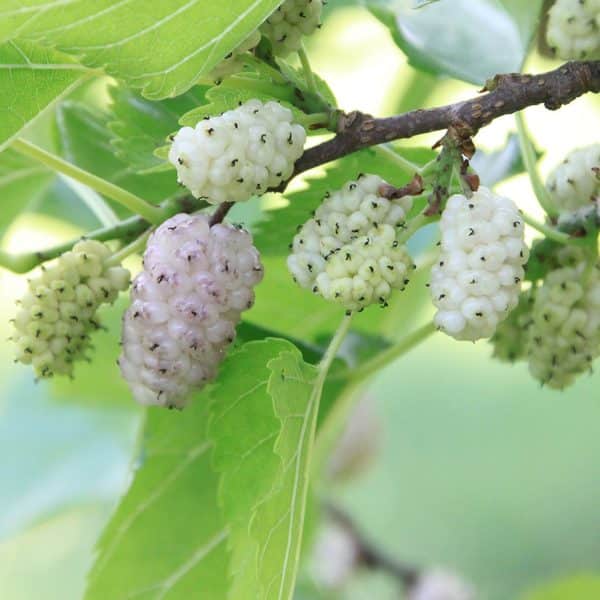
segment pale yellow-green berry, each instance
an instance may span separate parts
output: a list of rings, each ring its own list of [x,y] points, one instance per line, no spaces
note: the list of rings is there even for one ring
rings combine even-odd
[[[580,260],[577,265],[559,268],[549,273],[542,286],[538,289],[532,313],[533,321],[528,331],[529,370],[533,376],[543,384],[553,388],[561,389],[571,384],[579,374],[590,370],[592,362],[600,352],[600,276],[599,265]]]
[[[285,57],[291,53],[300,50],[302,43],[302,37],[311,35],[319,26],[323,4],[322,0],[285,0],[278,8],[263,24],[260,29],[261,33],[267,37],[271,42],[274,54],[278,56]]]
[[[600,59],[600,0],[556,0],[548,14],[548,23],[546,36],[548,45],[559,58],[567,60],[574,59]]]
[[[219,64],[214,67],[208,76],[213,80],[218,82],[228,76],[242,71],[244,64],[244,54],[254,48],[259,44],[261,37],[260,33],[257,29],[237,47],[227,55],[223,59]]]
[[[363,175],[358,180],[347,183],[341,190],[328,194],[311,219],[302,226],[293,241],[292,250],[287,262],[289,270],[298,284],[322,296],[327,300],[341,304],[349,311],[358,311],[371,304],[378,303],[385,307],[393,290],[403,290],[407,283],[414,265],[405,247],[396,240],[398,230],[403,227],[412,204],[411,197],[390,200],[379,195],[379,189],[387,184],[377,175]]]
[[[518,305],[510,313],[507,318],[498,325],[494,334],[490,339],[493,349],[493,357],[504,362],[514,362],[524,359],[527,355],[528,331],[533,321],[532,316],[532,311],[535,298],[535,288],[529,290],[521,293]]]
[[[32,365],[37,376],[42,378],[54,375],[72,375],[74,363],[85,358],[91,346],[90,334],[101,326],[95,313],[102,304],[114,302],[119,292],[128,288],[130,275],[123,267],[106,264],[111,252],[105,244],[92,240],[81,240],[49,266],[42,266],[39,273],[29,280],[28,290],[19,302],[20,307],[13,321],[15,330],[13,337],[17,350],[16,357],[19,362]]]
[[[594,169],[600,169],[600,144],[595,144],[571,151],[557,167],[552,171],[548,177],[546,185],[554,207],[561,216],[571,215],[582,209],[592,208],[596,205],[600,195],[600,180],[597,173]]]

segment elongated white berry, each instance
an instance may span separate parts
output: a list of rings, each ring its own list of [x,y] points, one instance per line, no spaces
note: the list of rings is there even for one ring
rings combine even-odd
[[[600,353],[600,264],[592,265],[586,261],[580,261],[576,266],[562,267],[549,273],[537,293],[533,311],[533,323],[528,331],[529,345],[529,367],[531,374],[543,384],[553,388],[561,389],[571,384],[578,375],[589,370],[593,361]]]
[[[302,126],[294,122],[292,111],[273,101],[264,104],[258,100],[250,100],[237,108],[199,122],[195,128],[183,127],[175,136],[169,152],[169,160],[177,169],[178,181],[187,187],[196,198],[201,197],[214,204],[247,200],[254,195],[260,195],[290,177],[296,160],[301,156],[306,138],[306,132]]]
[[[439,259],[432,269],[430,289],[433,302],[438,310],[433,320],[440,330],[459,340],[475,340],[492,336],[498,325],[518,303],[518,297],[524,273],[523,266],[528,258],[528,250],[523,239],[523,222],[516,206],[511,200],[497,195],[483,186],[469,198],[459,194],[450,197],[441,219],[441,251]]]
[[[14,320],[15,333],[13,339],[17,346],[17,360],[25,364],[31,364],[37,376],[44,378],[55,375],[72,375],[74,363],[86,358],[86,352],[92,347],[90,334],[101,327],[96,312],[103,303],[113,304],[119,293],[129,286],[130,272],[119,266],[110,266],[105,262],[112,252],[105,244],[91,240],[82,240],[74,245],[72,249],[62,255],[51,266],[42,266],[39,274],[29,280],[28,291],[20,301],[20,308]]]
[[[475,594],[471,586],[455,574],[448,571],[437,568],[427,571],[420,575],[416,583],[409,591],[408,596],[408,600],[474,600]]]
[[[316,211],[313,217],[302,226],[293,241],[291,254],[287,262],[290,271],[299,285],[321,295],[326,299],[341,304],[348,310],[359,310],[373,303],[379,303],[385,307],[393,289],[403,289],[409,281],[409,275],[414,266],[406,249],[396,241],[396,230],[404,224],[412,203],[409,197],[393,200],[389,200],[379,195],[379,188],[386,183],[376,175],[363,175],[356,181],[349,182],[340,190],[328,195]]]
[[[323,4],[322,0],[285,0],[278,8],[261,26],[260,30],[271,42],[273,51],[276,55],[284,57],[291,53],[300,50],[302,42],[302,36],[310,36],[319,26]]]
[[[257,29],[237,47],[227,55],[223,59],[210,73],[210,78],[218,82],[226,77],[242,70],[244,65],[243,58],[243,54],[256,47],[260,41],[261,37],[260,33]]]
[[[571,213],[583,208],[590,207],[592,202],[600,200],[600,180],[595,169],[600,169],[600,144],[594,144],[587,147],[574,150],[567,155],[561,164],[556,167],[549,175],[546,185],[556,209],[560,214]]]
[[[253,245],[251,236],[245,231],[226,224],[210,225],[207,217],[178,214],[162,224],[151,237],[144,255],[144,270],[135,278],[131,293],[131,304],[123,319],[123,350],[119,362],[122,374],[127,381],[136,400],[142,404],[182,408],[186,404],[192,391],[200,389],[214,377],[227,347],[234,339],[241,313],[252,306],[254,299],[253,287],[262,279],[263,271],[258,252]]]
[[[563,59],[595,59],[600,58],[600,0],[557,0],[548,12],[547,41],[549,47],[553,49],[557,56]]]

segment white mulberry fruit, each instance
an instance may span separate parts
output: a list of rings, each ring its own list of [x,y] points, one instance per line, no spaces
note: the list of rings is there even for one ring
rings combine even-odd
[[[240,72],[243,68],[244,64],[243,59],[243,55],[254,48],[259,44],[261,37],[260,32],[256,30],[230,53],[226,55],[220,63],[216,65],[210,73],[210,78],[218,82],[230,75]]]
[[[50,267],[42,266],[40,274],[29,280],[28,291],[19,302],[20,308],[14,320],[15,333],[12,338],[17,346],[17,360],[25,364],[31,364],[37,376],[44,378],[56,375],[72,375],[74,363],[86,358],[86,353],[91,347],[90,334],[101,327],[96,313],[101,304],[114,302],[119,292],[128,288],[130,277],[129,271],[119,266],[110,266],[106,261],[111,255],[110,249],[103,243],[91,240],[83,240],[76,243],[71,250],[63,254]]]
[[[169,160],[177,169],[178,181],[187,187],[196,198],[201,197],[214,204],[247,200],[254,195],[260,195],[288,179],[292,174],[295,161],[302,155],[307,133],[302,126],[294,122],[292,111],[273,101],[264,104],[258,100],[250,100],[237,108],[199,122],[195,128],[183,127],[174,137],[169,153]]]
[[[293,241],[292,252],[287,261],[289,270],[299,285],[321,295],[326,299],[341,304],[349,311],[361,309],[376,302],[385,307],[393,289],[403,289],[409,281],[409,274],[414,265],[406,249],[396,241],[396,229],[403,226],[413,201],[408,197],[391,200],[380,196],[378,190],[385,182],[376,175],[363,175],[356,181],[349,182],[340,190],[328,195],[316,211],[313,217],[302,226]]]
[[[564,267],[552,271],[547,275],[543,284],[538,290],[533,310],[533,322],[528,332],[529,340],[529,369],[532,375],[542,383],[552,388],[561,389],[571,384],[579,374],[589,370],[593,361],[600,352],[600,267],[581,260],[576,266]]]
[[[469,198],[459,194],[450,197],[441,219],[441,250],[439,261],[432,267],[430,289],[434,305],[438,308],[434,321],[438,328],[456,339],[473,341],[491,336],[498,325],[518,303],[519,292],[524,274],[523,266],[528,258],[528,250],[523,240],[524,226],[517,207],[511,200],[497,195],[483,186]]]
[[[600,59],[600,0],[557,0],[549,10],[546,37],[548,45],[559,57],[566,60],[573,59]]]
[[[131,291],[131,304],[123,318],[123,349],[119,362],[122,374],[128,383],[136,400],[142,404],[182,408],[193,390],[198,390],[214,378],[227,347],[234,339],[241,313],[252,306],[254,299],[253,287],[262,279],[263,271],[258,252],[253,245],[251,235],[245,231],[226,224],[209,225],[209,219],[203,215],[178,214],[165,222],[152,234],[144,255],[144,270],[135,278]]]
[[[436,568],[425,572],[419,576],[415,585],[410,588],[408,595],[408,600],[474,600],[475,594],[471,586],[453,573],[442,569]]]
[[[319,26],[323,4],[322,0],[285,0],[278,8],[261,26],[260,30],[271,42],[274,54],[285,57],[292,52],[296,52],[301,48],[302,36],[310,36]]]
[[[552,171],[548,177],[546,185],[553,202],[555,208],[559,214],[568,213],[573,213],[579,210],[591,206],[592,201],[597,201],[600,196],[600,180],[593,168],[600,168],[600,144],[595,144],[590,146],[574,150],[567,155],[561,164]]]

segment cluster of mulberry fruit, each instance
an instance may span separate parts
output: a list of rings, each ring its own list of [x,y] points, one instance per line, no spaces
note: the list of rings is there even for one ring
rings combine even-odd
[[[543,384],[553,388],[561,389],[571,384],[578,375],[590,370],[592,362],[600,353],[600,265],[584,259],[571,261],[571,266],[565,266],[552,271],[546,277],[543,284],[537,291],[532,314],[532,323],[528,330],[528,349],[529,369],[532,375]]]
[[[600,198],[600,179],[595,169],[600,169],[600,143],[571,151],[564,159],[562,163],[553,170],[548,177],[546,185],[556,211],[560,214],[573,213],[590,206]]]
[[[85,358],[91,344],[90,334],[101,327],[96,313],[102,304],[114,302],[119,292],[128,288],[130,277],[130,272],[119,266],[109,266],[106,261],[112,253],[105,244],[90,240],[82,240],[74,245],[72,249],[60,256],[54,264],[42,266],[40,274],[29,280],[27,294],[19,301],[20,307],[14,320],[15,333],[12,338],[17,347],[17,360],[25,364],[31,364],[37,376],[43,378],[59,375],[72,375],[74,363]]]
[[[548,12],[547,41],[549,47],[553,49],[557,56],[563,59],[600,59],[600,0],[557,0]]]
[[[438,262],[432,268],[430,290],[434,304],[438,309],[434,321],[438,328],[457,339],[473,341],[491,336],[498,325],[517,304],[524,272],[523,266],[528,258],[528,250],[523,239],[524,225],[518,210],[511,200],[497,195],[483,186],[469,198],[459,194],[450,197],[441,219],[441,251]]]
[[[279,56],[284,57],[293,52],[298,51],[301,47],[303,36],[309,36],[319,27],[323,3],[322,0],[285,0],[278,8],[261,26],[260,31],[270,40],[274,53]]]
[[[328,195],[316,211],[313,217],[300,228],[292,243],[292,252],[288,258],[288,268],[299,285],[321,295],[326,299],[341,304],[349,311],[360,310],[374,302],[386,306],[393,289],[403,290],[409,280],[409,275],[414,266],[408,252],[396,239],[396,233],[404,224],[412,203],[409,197],[391,200],[379,195],[379,188],[386,183],[377,175],[363,175],[358,180],[347,183],[344,188]]]
[[[128,383],[135,398],[142,404],[180,408],[185,405],[192,391],[200,389],[215,376],[226,349],[234,339],[241,313],[252,306],[254,299],[253,287],[262,279],[263,271],[258,252],[253,245],[251,236],[245,231],[226,224],[209,225],[208,217],[179,214],[164,222],[151,236],[144,255],[144,270],[135,278],[131,291],[131,304],[123,317],[122,352],[119,362],[122,374]]]
[[[266,19],[263,24],[222,60],[210,73],[210,78],[218,82],[226,77],[242,70],[243,66],[243,54],[253,49],[259,44],[262,34],[269,40],[274,54],[283,58],[301,49],[303,36],[310,36],[320,25],[321,16],[323,5],[323,0],[286,0]]]
[[[293,113],[273,100],[264,104],[258,100],[250,100],[236,109],[227,111],[221,115],[201,120],[195,128],[184,127],[175,135],[169,153],[169,160],[177,169],[178,181],[189,189],[196,198],[201,197],[214,204],[247,200],[254,195],[262,195],[269,188],[277,186],[291,176],[295,161],[302,155],[306,136],[304,128],[293,121]]]

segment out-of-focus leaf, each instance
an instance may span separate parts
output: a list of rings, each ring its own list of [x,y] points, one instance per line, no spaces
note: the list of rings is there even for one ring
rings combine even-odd
[[[537,587],[523,595],[521,600],[595,600],[600,597],[600,574],[587,574],[575,575],[546,584]]]
[[[47,107],[74,88],[86,76],[85,69],[72,58],[57,51],[24,41],[11,41],[0,45],[0,151]],[[4,12],[0,12],[0,24],[6,17]]]
[[[206,87],[196,86],[176,98],[159,101],[149,101],[139,94],[122,86],[113,86],[110,91],[112,100],[110,119],[108,125],[113,135],[112,143],[116,149],[119,158],[137,172],[142,172],[163,167],[169,169],[173,166],[154,155],[155,149],[164,145],[167,136],[178,130],[181,116],[206,102],[205,95]]]
[[[0,196],[1,200],[0,221],[0,241],[13,220],[18,214],[27,209],[30,204],[38,197],[44,194],[53,179],[52,173],[44,167],[34,163],[11,150],[0,153]]]
[[[442,73],[478,85],[498,73],[519,71],[527,54],[532,36],[537,26],[542,0],[523,2],[519,0],[481,0],[474,2],[467,0],[458,0],[430,3],[417,10],[413,8],[413,0],[369,0],[368,6],[371,11],[390,31],[395,42],[407,56],[413,66],[434,73]]]
[[[144,451],[132,484],[103,534],[98,546],[97,559],[89,577],[86,600],[144,597],[149,599],[186,600],[196,597],[225,600],[227,587],[228,555],[226,547],[227,529],[217,505],[217,477],[210,465],[211,445],[205,435],[207,414],[205,402],[197,401],[180,414],[157,408],[149,410],[145,432]]]
[[[103,69],[109,74],[126,82],[128,86],[142,89],[142,93],[148,98],[159,99],[178,95],[188,90],[203,74],[207,74],[226,54],[232,50],[262,23],[280,4],[282,0],[230,0],[226,2],[198,2],[194,0],[128,0],[108,0],[55,2],[25,7],[11,1],[11,6],[2,12],[2,17],[18,23],[23,12],[28,12],[29,19],[19,23],[18,34],[22,38],[42,40],[67,53],[75,55],[81,63],[89,67]],[[2,27],[0,31],[6,36],[15,35],[15,31]]]
[[[47,382],[34,384],[30,368],[19,368],[19,377],[7,383],[4,378],[2,393],[2,418],[0,422],[0,451],[11,459],[0,462],[0,501],[3,508],[0,518],[0,538],[6,538],[70,506],[99,503],[109,506],[126,483],[127,470],[138,414],[133,406],[128,409],[109,407],[89,407],[57,403]],[[77,394],[77,381],[72,384],[72,393]]]
[[[471,164],[478,174],[483,185],[490,187],[503,180],[524,172],[525,168],[522,158],[517,135],[512,133],[507,139],[505,145],[501,148],[497,150],[489,152],[478,149],[472,159]]]

